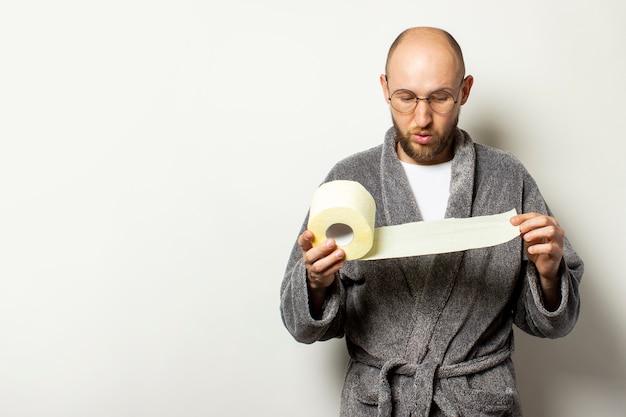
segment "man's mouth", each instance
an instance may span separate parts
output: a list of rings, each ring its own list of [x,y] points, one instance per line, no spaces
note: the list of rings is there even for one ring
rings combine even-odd
[[[417,132],[412,134],[413,140],[419,144],[425,145],[432,141],[433,135],[427,132]]]

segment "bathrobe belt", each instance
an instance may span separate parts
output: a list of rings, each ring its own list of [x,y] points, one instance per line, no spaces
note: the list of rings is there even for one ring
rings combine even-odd
[[[456,377],[474,374],[490,369],[500,364],[509,358],[512,352],[509,345],[493,353],[456,364],[417,363],[410,363],[402,359],[392,359],[384,361],[374,357],[356,346],[352,346],[351,353],[352,359],[370,366],[380,369],[379,378],[378,403],[378,417],[390,417],[392,413],[392,397],[390,379],[390,374],[401,375],[413,377],[415,388],[415,408],[411,416],[428,416],[433,401],[448,415],[454,416],[458,415],[454,403],[454,398],[450,399],[445,393],[435,389],[436,379]]]

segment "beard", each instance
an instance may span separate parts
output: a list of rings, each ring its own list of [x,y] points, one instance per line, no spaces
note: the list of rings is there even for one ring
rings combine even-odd
[[[456,130],[459,118],[458,113],[453,122],[445,126],[443,130],[439,132],[428,129],[415,129],[404,132],[400,129],[396,121],[392,115],[393,124],[396,135],[397,142],[405,153],[418,164],[433,164],[435,159],[445,153],[453,143],[454,139],[454,134]],[[432,142],[427,145],[422,145],[414,143],[411,136],[415,133],[427,131],[433,135]]]

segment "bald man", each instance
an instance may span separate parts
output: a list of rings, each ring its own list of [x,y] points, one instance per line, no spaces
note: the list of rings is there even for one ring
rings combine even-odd
[[[521,237],[496,246],[449,253],[372,261],[346,261],[344,252],[331,238],[314,247],[312,231],[306,229],[307,217],[290,256],[281,288],[281,309],[284,325],[298,342],[309,343],[344,336],[350,357],[342,393],[341,416],[522,416],[511,357],[514,325],[535,336],[553,338],[564,336],[574,327],[579,311],[579,285],[584,267],[526,169],[512,154],[473,142],[469,134],[457,127],[460,109],[468,100],[474,81],[466,72],[461,48],[450,34],[440,29],[419,27],[406,30],[392,44],[380,83],[392,117],[393,127],[388,130],[382,144],[337,162],[324,181],[347,180],[360,182],[376,200],[376,227],[447,218],[461,218],[497,214],[515,208],[518,214],[509,221],[519,229]]]

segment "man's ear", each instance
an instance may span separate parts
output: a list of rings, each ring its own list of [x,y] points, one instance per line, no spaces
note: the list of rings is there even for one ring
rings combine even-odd
[[[387,78],[385,74],[381,74],[379,78],[380,78],[380,82],[384,96],[385,102],[389,103],[389,95],[390,97],[389,90],[387,80]]]
[[[462,97],[460,101],[461,105],[464,105],[467,101],[469,97],[471,89],[473,85],[474,79],[472,75],[468,75],[464,80],[463,84],[461,88],[462,93]]]

